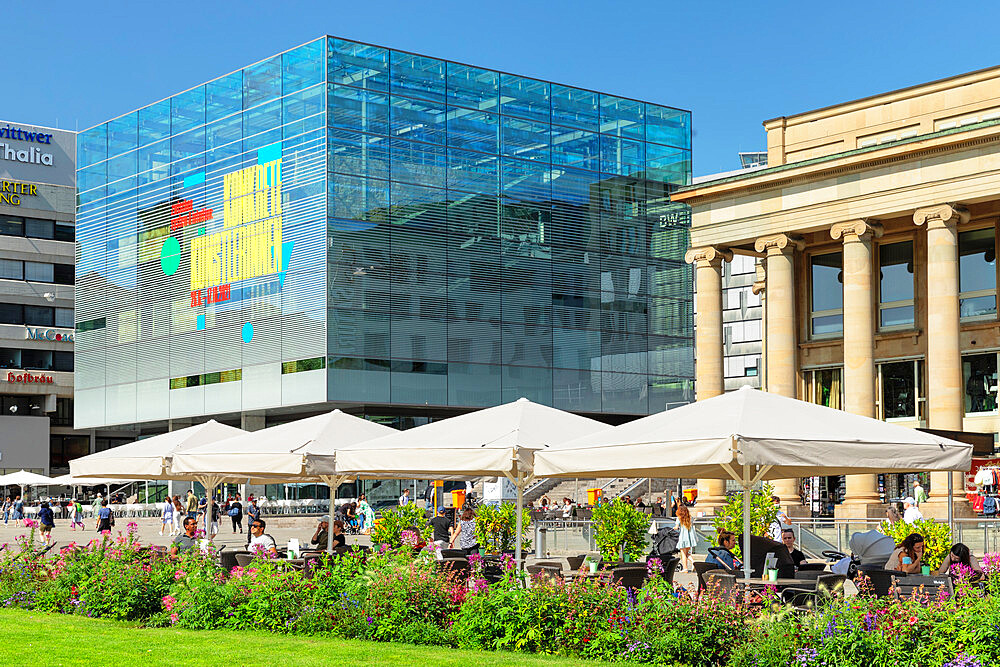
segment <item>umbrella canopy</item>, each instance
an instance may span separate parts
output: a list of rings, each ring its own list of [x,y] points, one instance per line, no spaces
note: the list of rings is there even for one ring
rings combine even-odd
[[[172,458],[171,471],[182,475],[203,474],[243,477],[265,476],[299,480],[308,479],[324,481],[336,474],[335,459],[340,448],[366,442],[378,437],[396,433],[395,429],[336,410],[334,411],[203,445],[186,449]]]
[[[521,550],[523,490],[531,478],[532,452],[573,438],[608,430],[609,426],[600,422],[532,402],[524,397],[514,402],[427,424],[342,450],[337,456],[337,471],[342,474],[370,477],[457,479],[486,475],[505,475],[517,487],[515,559],[520,564]]]
[[[87,484],[86,478],[101,478],[176,479],[183,478],[170,473],[170,461],[174,454],[191,448],[246,433],[246,431],[211,420],[206,423],[185,428],[155,436],[69,461],[71,474],[79,484]],[[201,479],[192,475],[186,479]]]
[[[970,469],[972,446],[935,435],[830,408],[745,387],[739,390],[626,423],[608,432],[584,437],[535,454],[535,475],[549,477],[629,475],[650,477],[729,478],[742,480],[744,465],[753,471],[753,481],[825,475]]]
[[[86,478],[75,478],[70,473],[51,479],[52,484],[71,486],[91,486],[113,484],[130,484],[128,483],[144,480],[134,479]]]
[[[522,399],[513,402],[438,421],[356,445],[344,447],[337,455],[337,472],[344,475],[373,478],[409,478],[464,479],[471,477],[505,475],[512,479],[531,475],[533,451],[586,435],[610,430],[607,424]]]
[[[23,470],[6,475],[0,477],[0,486],[11,485],[17,485],[23,487],[28,486],[47,485],[55,483],[52,478]]]

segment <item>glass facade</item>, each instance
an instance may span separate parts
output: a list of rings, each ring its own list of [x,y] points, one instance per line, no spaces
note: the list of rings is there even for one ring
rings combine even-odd
[[[99,425],[325,402],[433,407],[480,407],[524,397],[568,410],[643,415],[693,398],[691,274],[682,257],[688,244],[689,212],[667,198],[672,189],[690,182],[690,114],[685,111],[334,38],[320,39],[80,133],[78,141],[77,304],[77,425]]]

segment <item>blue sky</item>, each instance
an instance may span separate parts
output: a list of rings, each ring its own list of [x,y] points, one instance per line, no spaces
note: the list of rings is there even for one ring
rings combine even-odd
[[[974,26],[996,26],[1000,17],[1000,6],[984,3],[801,2],[679,3],[671,1],[505,0],[498,2],[389,1],[274,1],[66,2],[45,2],[4,2],[4,84],[0,98],[0,118],[80,130],[326,33],[689,109],[694,113],[694,173],[700,175],[738,168],[737,152],[766,147],[761,121],[998,64],[995,30],[974,30]]]

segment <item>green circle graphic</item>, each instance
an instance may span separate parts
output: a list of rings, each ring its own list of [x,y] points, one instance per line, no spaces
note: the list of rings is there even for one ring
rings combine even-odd
[[[176,272],[179,266],[181,257],[181,250],[179,242],[175,237],[168,237],[162,245],[160,255],[161,267],[165,275],[170,276]]]

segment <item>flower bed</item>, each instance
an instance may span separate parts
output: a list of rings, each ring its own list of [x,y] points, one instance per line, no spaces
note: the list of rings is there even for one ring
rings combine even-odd
[[[137,621],[149,626],[171,626],[200,629],[224,628],[508,651],[536,652],[676,666],[776,667],[790,665],[976,667],[1000,663],[1000,556],[983,558],[991,577],[983,587],[960,580],[954,596],[925,595],[901,602],[859,596],[833,602],[812,612],[797,612],[768,598],[737,605],[710,594],[697,600],[659,578],[657,562],[648,565],[653,577],[636,593],[602,580],[536,580],[528,587],[507,558],[501,581],[487,585],[481,559],[474,559],[468,581],[439,570],[431,554],[401,550],[337,557],[310,578],[263,557],[247,568],[221,569],[210,554],[189,553],[174,561],[138,543],[131,531],[40,556],[31,533],[0,553],[0,604],[9,607]]]

